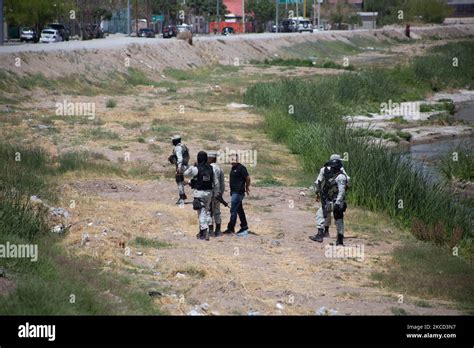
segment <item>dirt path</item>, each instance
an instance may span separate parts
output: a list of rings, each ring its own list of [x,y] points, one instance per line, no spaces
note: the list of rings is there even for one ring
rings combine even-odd
[[[67,243],[78,252],[96,256],[111,266],[122,271],[127,268],[136,275],[136,281],[161,290],[162,295],[156,302],[172,314],[186,314],[196,305],[207,303],[214,314],[245,314],[253,310],[263,314],[314,314],[320,307],[336,310],[338,314],[392,314],[392,307],[401,307],[411,314],[458,314],[455,310],[448,309],[438,302],[434,308],[419,308],[406,299],[403,305],[398,304],[397,294],[371,287],[370,273],[382,268],[380,264],[397,242],[393,230],[386,229],[377,233],[353,231],[356,214],[363,214],[360,210],[350,209],[347,216],[346,246],[364,245],[364,260],[327,258],[324,247],[334,243],[335,230],[331,228],[331,237],[321,246],[307,239],[315,230],[313,202],[309,197],[298,198],[300,190],[296,188],[253,188],[251,197],[246,202],[251,230],[258,234],[243,237],[225,236],[208,242],[196,240],[197,219],[189,204],[181,208],[173,204],[176,190],[172,181],[127,182],[114,180],[89,180],[68,185],[68,190],[87,196],[89,200],[87,208],[79,210],[78,217],[87,217],[90,222],[74,227],[67,239]],[[125,256],[125,250],[119,247],[119,240],[129,244],[137,236],[171,244],[171,247],[158,249],[132,246],[130,257]],[[79,246],[82,234],[87,232],[92,237],[85,247]],[[224,221],[228,220],[228,213],[224,208]],[[275,306],[280,302],[284,307],[280,310]],[[295,202],[289,202],[290,196]]]
[[[450,304],[432,300],[430,309],[415,306],[415,298],[404,298],[404,304],[398,303],[398,294],[375,287],[369,274],[382,269],[382,264],[403,234],[380,217],[351,207],[347,215],[346,246],[364,246],[364,259],[326,257],[325,247],[335,242],[335,229],[331,227],[331,237],[322,245],[309,241],[308,236],[315,233],[315,202],[305,188],[291,187],[253,187],[251,196],[245,200],[250,228],[258,235],[222,237],[207,242],[196,240],[197,219],[189,204],[181,208],[174,204],[177,196],[174,179],[166,177],[172,169],[164,163],[167,153],[166,149],[158,157],[157,172],[164,174],[160,180],[84,179],[66,182],[62,193],[66,200],[74,199],[77,205],[73,213],[77,221],[85,220],[72,228],[65,242],[73,253],[91,255],[101,260],[106,266],[103,271],[126,272],[131,273],[135,282],[145,289],[154,289],[160,293],[156,298],[156,304],[171,314],[186,314],[194,309],[203,314],[248,314],[254,312],[262,314],[300,314],[311,315],[323,307],[335,314],[393,314],[394,308],[403,308],[408,314],[457,314]],[[209,104],[207,112],[193,111],[185,115],[190,124],[181,126],[185,133],[217,119],[215,133],[226,134],[226,123],[230,119],[234,125],[236,139],[245,138],[249,125],[254,125],[260,117],[241,110],[222,112],[222,105]],[[253,130],[259,136],[262,151],[267,151],[265,146],[273,145],[273,151],[280,152],[290,169],[297,161],[278,145],[273,144],[257,130]],[[163,248],[141,246],[133,243],[137,236],[171,245]],[[207,149],[209,143],[193,137],[189,142],[193,156],[201,148]],[[176,109],[181,102],[177,100],[160,112],[159,117],[173,119],[166,111]],[[221,145],[239,147],[238,139],[228,144],[221,139],[216,142]],[[88,233],[90,241],[81,247],[83,233]],[[229,212],[223,207],[223,221],[228,222]],[[120,245],[120,241],[130,248],[130,257]],[[129,148],[132,158],[136,158],[139,152]],[[227,174],[229,165],[223,165]],[[206,310],[196,308],[202,305]]]

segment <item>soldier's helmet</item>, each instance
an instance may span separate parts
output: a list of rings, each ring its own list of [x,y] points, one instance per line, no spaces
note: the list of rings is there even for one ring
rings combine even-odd
[[[329,162],[329,166],[332,170],[337,171],[341,170],[342,166],[342,161],[339,159],[334,159],[330,161]]]
[[[175,135],[171,137],[171,139],[174,146],[175,144],[175,146],[181,142],[181,136],[179,135]]]

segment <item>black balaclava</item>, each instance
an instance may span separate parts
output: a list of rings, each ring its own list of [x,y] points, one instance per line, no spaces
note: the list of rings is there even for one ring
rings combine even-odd
[[[199,165],[207,164],[208,160],[208,157],[206,152],[204,151],[200,151],[197,155],[197,161]]]
[[[178,145],[181,141],[180,137],[179,139],[173,139],[172,142],[174,146]]]

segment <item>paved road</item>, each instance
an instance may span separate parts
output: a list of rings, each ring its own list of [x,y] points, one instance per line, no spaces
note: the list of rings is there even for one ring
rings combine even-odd
[[[38,52],[43,51],[47,52],[57,50],[72,51],[85,49],[89,50],[100,49],[110,49],[119,48],[133,43],[138,44],[157,45],[164,44],[170,40],[176,40],[175,38],[171,39],[153,38],[143,38],[129,37],[119,34],[110,35],[104,39],[98,39],[86,41],[72,40],[67,42],[51,43],[47,44],[41,43],[13,43],[7,44],[0,48],[0,54],[5,53]],[[281,37],[299,35],[328,35],[335,32],[318,32],[314,33],[257,33],[226,36],[220,35],[214,35],[196,36],[192,39],[197,42],[201,41],[220,40],[230,41],[247,39],[258,40],[264,40]]]
[[[73,40],[66,42],[59,42],[46,44],[44,43],[10,43],[0,48],[0,54],[5,53],[36,52],[46,51],[47,52],[59,50],[70,51],[86,49],[88,50],[101,49],[108,49],[119,48],[134,43],[134,44],[161,45],[165,44],[171,40],[176,40],[175,38],[171,39],[153,38],[141,38],[131,37],[115,34],[117,35],[110,35],[104,39],[98,39],[86,41]],[[252,34],[225,36],[219,35],[194,36],[195,41],[225,40],[260,39],[265,39],[291,35],[300,35],[295,33],[264,33],[260,34]],[[303,33],[302,35],[317,35],[321,33]]]
[[[122,34],[113,34],[104,39],[99,39],[84,41],[72,40],[74,41],[45,44],[41,43],[35,44],[31,43],[23,44],[18,43],[10,44],[0,47],[0,54],[11,53],[51,51],[59,50],[70,51],[78,50],[111,49],[125,47],[130,44],[153,45],[161,45],[165,44],[171,40],[176,40],[175,38],[171,39],[153,38],[143,38],[129,37]],[[214,40],[223,40],[227,41],[240,40],[265,40],[283,37],[289,37],[299,35],[310,35],[314,36],[321,35],[321,36],[332,35],[350,36],[356,32],[365,32],[370,30],[359,29],[352,31],[327,31],[311,33],[255,33],[225,36],[221,35],[212,35],[194,36],[196,42],[202,42]],[[434,26],[427,26],[423,27],[412,27],[412,32],[427,30],[432,30]],[[453,27],[458,26],[472,26],[472,24],[464,24],[459,25],[449,25]],[[381,31],[388,30],[394,28],[376,29],[375,31]],[[405,28],[397,27],[396,29],[403,32]]]

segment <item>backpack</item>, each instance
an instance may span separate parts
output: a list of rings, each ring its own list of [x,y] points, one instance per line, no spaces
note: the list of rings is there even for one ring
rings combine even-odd
[[[336,178],[341,174],[345,176],[346,178],[346,188],[347,186],[347,178],[345,174],[341,171],[340,170],[335,172],[330,169],[331,168],[325,167],[323,175],[323,180],[321,186],[322,193],[326,196],[328,196],[331,200],[338,193],[338,189],[336,181]]]

